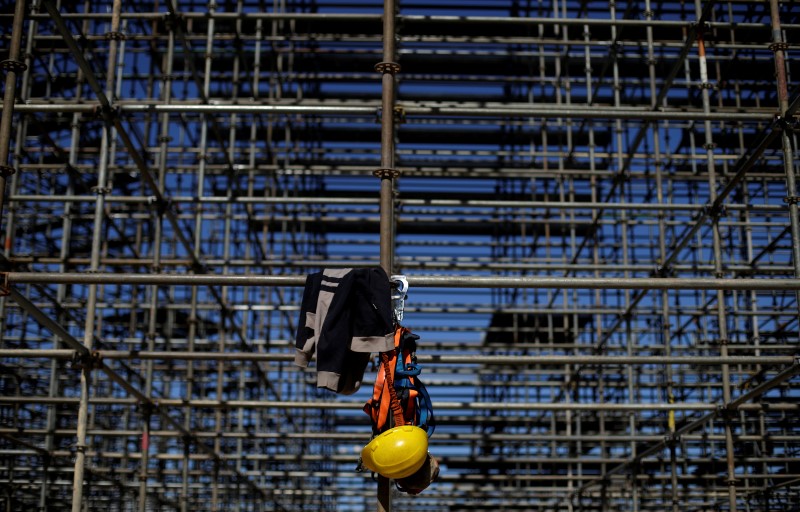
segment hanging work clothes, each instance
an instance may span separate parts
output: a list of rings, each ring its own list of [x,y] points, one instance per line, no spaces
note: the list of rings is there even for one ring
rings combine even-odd
[[[316,355],[317,386],[343,394],[352,394],[359,389],[371,353],[388,351],[394,349],[394,332],[389,278],[381,268],[329,269],[308,275],[305,284],[296,338],[295,364],[306,368],[312,357]]]

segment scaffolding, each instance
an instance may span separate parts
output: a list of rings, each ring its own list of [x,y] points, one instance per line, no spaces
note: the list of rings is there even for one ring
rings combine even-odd
[[[6,75],[0,129],[0,236],[0,501],[7,510],[213,511],[522,510],[553,511],[783,511],[800,509],[800,217],[798,213],[798,61],[789,58],[800,35],[800,12],[790,0],[665,1],[457,0],[383,2],[379,0],[144,0],[0,1],[0,66]],[[421,336],[419,356],[438,416],[430,448],[443,467],[439,481],[416,497],[393,491],[356,470],[358,453],[372,433],[362,408],[370,389],[345,398],[316,388],[313,372],[294,367],[294,337],[305,275],[323,268],[380,267],[409,281],[404,324]]]

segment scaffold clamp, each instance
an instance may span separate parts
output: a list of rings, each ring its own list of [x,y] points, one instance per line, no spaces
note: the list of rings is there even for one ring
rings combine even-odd
[[[76,351],[73,356],[71,363],[72,369],[79,370],[88,370],[90,371],[101,364],[102,360],[102,356],[100,352],[95,350],[91,351],[85,350],[87,351]]]
[[[670,275],[674,270],[672,266],[668,265],[656,265],[654,270],[656,277],[666,277]]]
[[[105,34],[105,38],[108,40],[121,41],[126,39],[126,34],[122,32],[118,31],[110,31]]]
[[[152,415],[154,411],[154,404],[149,402],[140,402],[138,405],[139,410],[144,418],[149,419]]]
[[[381,62],[376,64],[374,68],[377,72],[386,74],[387,73],[394,75],[400,72],[401,67],[399,63],[393,62]]]
[[[734,410],[731,408],[733,404],[718,404],[716,407],[716,412],[717,416],[721,418],[725,422],[731,421]]]
[[[775,115],[775,123],[780,130],[791,132],[798,130],[798,125],[800,125],[800,120],[793,116]]]
[[[16,173],[16,169],[13,167],[6,165],[0,165],[0,177],[4,178],[8,178]]]
[[[716,218],[727,215],[727,210],[724,204],[718,204],[708,203],[703,206],[702,210],[705,215],[711,218]]]
[[[16,60],[11,59],[7,59],[0,62],[0,69],[9,72],[19,73],[26,70],[27,66],[24,62]]]
[[[779,42],[774,42],[770,44],[769,44],[768,48],[769,50],[774,52],[781,51],[785,51],[789,49],[789,44],[786,42],[781,41]]]
[[[390,168],[380,168],[373,171],[373,175],[382,179],[395,179],[400,176],[400,172],[398,169]]]
[[[8,275],[8,272],[0,272],[0,297],[2,297],[10,295],[10,287]]]

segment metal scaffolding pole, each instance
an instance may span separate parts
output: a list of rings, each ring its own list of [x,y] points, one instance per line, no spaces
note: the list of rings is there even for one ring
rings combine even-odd
[[[644,290],[750,290],[755,291],[800,290],[800,279],[790,278],[773,279],[687,278],[585,278],[511,277],[433,276],[418,276],[409,278],[409,284],[421,288],[482,288],[581,289]],[[0,274],[7,285],[48,283],[142,285],[227,286],[277,286],[300,287],[306,282],[304,276],[262,276],[244,275],[170,274],[149,275],[129,273],[82,273],[6,272]]]
[[[396,37],[395,20],[397,8],[394,0],[384,0],[382,20],[383,26],[383,57],[381,62],[375,65],[375,70],[381,74],[381,131],[380,146],[381,150],[380,167],[374,174],[380,179],[380,222],[379,226],[380,244],[380,264],[387,275],[392,275],[394,271],[395,250],[394,181],[400,173],[395,167],[395,91],[396,75],[400,70],[400,66],[396,61]],[[391,481],[382,475],[377,476],[377,512],[392,512]]]
[[[434,24],[444,22],[450,24],[480,24],[489,23],[509,26],[514,25],[549,26],[562,27],[579,26],[602,27],[614,26],[619,27],[641,27],[692,28],[692,22],[662,19],[584,18],[572,18],[559,15],[545,17],[493,16],[478,16],[418,15],[401,14],[396,16],[397,21],[401,23],[416,22]],[[211,13],[204,11],[183,13],[182,17],[188,20],[212,18],[218,20],[254,20],[277,21],[310,21],[324,19],[332,23],[347,21],[371,22],[377,25],[383,20],[381,14],[337,13],[280,12],[276,9],[270,12],[226,12],[222,11]],[[746,28],[763,28],[763,24],[756,22],[709,21],[708,26],[712,28],[730,29],[735,27]],[[113,14],[105,12],[90,12],[88,13],[64,13],[64,19],[72,19],[109,20]],[[137,19],[149,21],[163,19],[163,14],[159,12],[131,12],[122,14],[121,19]],[[800,30],[800,24],[784,23],[786,30]],[[30,17],[35,20],[46,19],[46,15],[35,14]],[[5,13],[0,18],[10,16]]]
[[[793,150],[788,131],[784,129],[780,134],[787,193],[785,200],[788,209],[791,234],[792,254],[792,259],[794,266],[794,275],[800,275],[800,218],[798,206],[798,200]],[[770,16],[773,42],[769,47],[774,53],[776,80],[780,117],[785,122],[787,116],[791,117],[797,109],[790,109],[786,71],[785,54],[788,44],[784,41],[781,26],[779,6],[777,0],[770,0]],[[800,294],[796,297],[797,307],[800,308]]]
[[[426,355],[420,354],[418,360],[425,363],[440,364],[467,364],[482,363],[488,365],[514,365],[527,366],[535,364],[556,365],[580,364],[591,365],[700,365],[705,366],[761,364],[765,366],[792,365],[796,359],[792,356],[646,356],[589,355],[579,354],[559,356],[542,356],[464,355]],[[290,354],[226,352],[174,351],[118,351],[98,350],[96,355],[105,360],[139,359],[144,360],[188,360],[245,361],[290,361],[294,356]],[[0,349],[0,357],[75,359],[78,355],[74,349],[50,349],[46,350],[24,349]]]
[[[17,75],[26,69],[25,63],[19,60],[25,14],[25,2],[18,2],[15,6],[8,57],[0,63],[0,67],[5,71],[5,82],[2,111],[0,115],[0,216],[2,216],[6,193],[6,180],[16,172],[14,167],[10,166],[8,161],[11,138],[11,129],[16,97]]]
[[[732,512],[737,510],[735,462],[732,419],[729,414],[723,417],[725,432],[725,450],[727,462],[727,481],[729,497],[729,507]],[[710,121],[704,121],[705,135],[703,147],[706,152],[706,164],[709,186],[709,198],[712,203],[717,202],[717,182],[715,162],[715,145]],[[725,358],[728,354],[728,346],[729,342],[726,309],[726,298],[723,290],[717,290],[716,299],[719,334],[720,357]],[[722,211],[711,211],[711,220],[714,269],[715,277],[719,279],[724,278],[719,220]],[[702,29],[697,36],[701,93],[704,110],[708,111],[710,107],[709,100],[709,87],[705,44]],[[723,363],[721,367],[722,375],[722,391],[724,403],[729,403],[731,399],[731,381],[729,365]],[[699,0],[695,4],[699,12]]]
[[[94,223],[89,270],[95,272],[100,269],[100,254],[104,225],[105,195],[108,191],[108,171],[111,140],[115,133],[111,123],[107,122],[101,130],[100,157],[97,182],[95,188],[96,198],[94,216]],[[72,503],[72,512],[79,512],[83,507],[85,453],[87,448],[86,433],[89,410],[89,390],[93,368],[92,364],[88,363],[83,365],[81,372],[81,396],[78,414],[78,421]],[[93,348],[97,316],[97,285],[89,285],[83,345],[90,352]],[[95,80],[93,84],[95,91],[108,97],[113,95],[116,65],[117,38],[110,37],[105,91],[101,92],[100,84]],[[44,4],[65,38],[71,38],[66,26],[60,21],[58,11],[52,2],[46,0]],[[109,34],[119,33],[119,15],[121,4],[116,0],[112,15],[112,28]]]
[[[472,117],[521,118],[558,116],[569,119],[623,119],[646,122],[669,120],[678,121],[734,121],[759,122],[771,121],[774,117],[771,112],[743,112],[737,109],[717,109],[711,113],[695,109],[675,109],[661,108],[652,110],[600,107],[588,108],[577,106],[567,106],[557,109],[547,105],[490,106],[474,107],[429,105],[402,101],[403,114],[410,120],[430,118],[468,118]],[[171,103],[126,103],[119,105],[118,110],[122,113],[136,114],[140,113],[201,114],[294,115],[355,116],[370,117],[383,109],[383,104],[365,105],[316,105],[308,101],[286,105],[262,103],[255,104],[229,103],[217,103],[206,105]],[[92,113],[99,107],[99,103],[83,102],[54,105],[46,103],[30,103],[16,106],[17,111],[21,113],[73,112]]]

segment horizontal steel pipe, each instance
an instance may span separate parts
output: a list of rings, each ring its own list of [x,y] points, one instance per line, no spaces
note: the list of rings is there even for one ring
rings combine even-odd
[[[255,452],[247,454],[226,453],[222,456],[222,460],[235,460],[239,458],[253,462],[272,462],[283,463],[321,461],[336,463],[353,464],[358,457],[353,454],[335,454],[329,455]],[[503,457],[504,462],[522,465],[529,464],[550,464],[554,465],[585,464],[612,464],[624,461],[624,459],[612,456],[596,456],[584,458],[563,455],[555,458],[547,454],[540,455],[520,455]],[[462,464],[469,463],[490,463],[497,462],[496,456],[481,456],[441,455],[436,458],[441,462]],[[764,462],[779,463],[794,463],[797,459],[789,456],[770,458],[766,457],[751,456],[740,458],[743,464],[756,464]],[[102,456],[111,459],[119,459],[128,457],[137,458],[142,455],[138,451],[115,451],[102,451]],[[152,455],[159,460],[181,460],[186,456],[180,452],[162,453]],[[698,464],[712,464],[716,458],[707,456],[698,456],[688,459]],[[663,459],[649,458],[641,463],[651,468],[663,463]],[[201,453],[191,453],[188,460],[208,460],[210,455]],[[69,457],[71,452],[63,449],[51,451],[54,457]],[[87,455],[99,456],[98,450],[87,451]],[[247,472],[251,477],[260,474],[257,469],[255,473]],[[369,433],[365,433],[365,440],[369,440]],[[228,468],[226,474],[234,474]],[[588,479],[596,478],[592,475],[587,475]],[[369,478],[368,473],[364,477]]]
[[[615,109],[576,104],[557,106],[544,106],[517,105],[474,107],[443,105],[414,105],[402,104],[406,118],[470,117],[526,118],[535,117],[581,119],[620,119],[650,121],[735,121],[759,123],[773,121],[776,113],[770,111],[760,112],[733,110],[704,113],[696,110],[641,110],[633,108],[623,108]],[[121,103],[116,105],[121,113],[228,114],[273,115],[331,115],[364,116],[372,119],[380,109],[380,105],[262,104],[219,103],[209,104],[172,104]],[[20,113],[72,112],[93,113],[100,107],[100,103],[27,103],[16,106],[15,110]]]
[[[36,358],[57,359],[72,359],[78,357],[78,351],[67,349],[0,349],[0,358],[11,358],[32,359]]]
[[[690,365],[715,366],[730,364],[775,366],[797,364],[797,359],[791,356],[730,356],[726,357],[708,356],[635,356],[551,355],[534,356],[470,355],[433,355],[419,354],[416,359],[421,363],[442,364],[509,365],[567,365],[572,364],[603,365]],[[294,361],[294,353],[265,353],[178,351],[120,351],[100,350],[95,353],[104,360],[126,360],[130,359],[149,360],[202,360],[225,361]],[[16,349],[0,349],[0,357],[71,359],[76,356],[76,352],[72,350]]]
[[[397,14],[397,23],[442,23],[454,25],[489,23],[503,25],[582,26],[649,27],[689,28],[695,21],[648,19],[534,17],[423,15]],[[205,10],[180,12],[180,17],[186,19],[251,20],[279,21],[284,20],[311,21],[329,21],[334,23],[342,21],[354,21],[379,23],[383,20],[381,14],[337,13],[324,12],[314,13],[292,12],[209,12]],[[705,23],[709,28],[732,29],[769,29],[769,23],[709,21]],[[120,19],[157,20],[167,20],[172,17],[166,12],[121,12]],[[64,19],[87,20],[110,20],[112,15],[106,12],[90,12],[86,13],[65,13],[61,15]],[[784,23],[780,27],[785,30],[800,30],[800,24]],[[48,20],[47,15],[34,13],[28,16],[34,20]],[[0,19],[9,18],[9,14],[2,14]]]
[[[542,442],[555,441],[592,442],[605,441],[611,443],[622,443],[656,441],[663,441],[664,435],[642,434],[631,435],[621,434],[588,434],[580,435],[550,434],[538,432],[534,433],[506,434],[454,432],[444,432],[436,431],[436,444],[446,444],[450,442],[481,441],[499,442],[529,440],[533,437]],[[253,439],[276,440],[305,439],[318,439],[322,436],[343,441],[360,441],[364,439],[363,433],[355,432],[335,432],[313,431],[307,429],[302,432],[254,432],[249,430],[239,431],[195,431],[196,438]],[[0,428],[0,435],[14,435],[43,436],[49,434],[60,436],[75,435],[75,428],[62,428],[51,430],[40,428]],[[800,441],[800,435],[752,434],[742,434],[736,438],[743,442],[751,442],[769,440],[773,442],[793,442]],[[106,430],[95,428],[87,431],[87,435],[108,437],[125,436],[141,436],[141,430]],[[724,434],[685,434],[680,438],[685,441],[725,441]],[[150,437],[181,437],[181,433],[174,430],[150,430]]]
[[[467,260],[463,257],[456,261],[452,258],[442,258],[398,257],[396,261],[399,268],[406,270],[417,269],[431,269],[475,268],[497,270],[522,270],[552,272],[569,270],[575,272],[591,272],[595,271],[617,273],[626,271],[648,274],[653,271],[653,265],[644,264],[578,263],[573,265],[561,262],[545,263],[526,263],[490,262],[488,258],[477,258]],[[342,268],[375,266],[376,262],[367,257],[355,259],[348,258],[321,260],[277,257],[269,260],[241,259],[225,260],[217,258],[208,258],[205,263],[210,267],[225,265],[232,267],[244,267],[249,266],[263,268],[289,265],[296,269],[309,268]],[[752,275],[755,271],[761,274],[792,276],[792,266],[772,264],[754,267],[743,262],[729,264],[725,269],[733,274]],[[82,257],[65,258],[41,256],[19,256],[9,258],[10,263],[19,265],[36,264],[48,265],[63,264],[74,266],[89,265],[89,259]],[[145,259],[108,257],[100,259],[102,265],[119,266],[150,267],[153,262]],[[684,272],[706,274],[713,272],[713,267],[709,265],[676,264],[671,268],[679,275]],[[163,267],[191,266],[192,262],[188,259],[163,258],[160,263]],[[613,314],[617,312],[609,309],[602,311],[592,307],[590,312]],[[267,306],[250,304],[247,308],[255,310],[262,309]],[[446,246],[461,247],[465,245],[456,243],[439,245]],[[416,244],[403,242],[397,246],[410,246]],[[348,241],[352,245],[356,245],[358,241]],[[493,306],[491,311],[485,311],[490,313],[497,309]],[[508,246],[521,247],[521,244]],[[540,310],[545,313],[551,310]],[[748,313],[740,312],[743,316]],[[581,311],[588,311],[585,307]],[[536,310],[526,309],[531,312]]]
[[[149,274],[111,273],[30,273],[8,272],[8,284],[75,284],[162,285],[213,286],[217,285],[228,286],[303,286],[305,282],[305,276],[210,275],[206,274]],[[49,274],[53,279],[44,278]]]
[[[653,290],[724,290],[775,291],[782,290],[791,291],[800,290],[800,279],[722,279],[700,278],[584,278],[514,277],[482,277],[408,276],[409,286],[443,288],[490,288],[573,289],[630,289]]]
[[[408,207],[477,208],[505,208],[563,210],[592,210],[596,209],[615,210],[658,211],[680,211],[695,212],[706,208],[704,204],[681,203],[608,203],[573,201],[529,201],[450,199],[406,199],[401,196],[394,201],[400,206]],[[318,205],[321,200],[317,197],[294,196],[290,197],[207,196],[203,197],[189,196],[170,196],[171,203],[214,204],[305,204]],[[38,195],[16,194],[9,197],[9,201],[22,202],[50,202],[55,203],[92,202],[96,200],[96,195]],[[775,204],[726,204],[725,208],[730,211],[757,211],[780,212],[786,211],[786,206]],[[331,197],[324,200],[327,205],[378,205],[378,198],[358,197]],[[157,202],[156,196],[117,196],[109,194],[104,201],[108,203],[152,204]]]
[[[505,474],[488,475],[484,474],[444,474],[439,476],[436,482],[446,482],[452,484],[474,482],[508,482],[509,478],[519,481],[535,482],[540,481],[550,482],[575,480],[579,481],[593,479],[593,475],[558,475],[543,473],[545,474],[515,474],[511,477]],[[334,475],[340,478],[363,478],[364,474],[360,475],[354,470],[347,471],[338,468],[334,471],[320,470],[316,471],[302,470],[295,470],[291,472],[293,477],[329,477]],[[743,478],[756,480],[763,479],[791,479],[800,478],[800,473],[747,473]],[[670,479],[670,475],[639,474],[627,476],[615,476],[611,478],[638,480],[642,482],[662,481]],[[681,475],[677,479],[689,483],[697,483],[697,479],[708,480],[718,480],[719,476],[713,473]],[[278,470],[261,470],[257,473],[262,476],[282,477],[286,473]],[[159,469],[157,474],[167,476],[180,474],[180,469]],[[113,473],[117,475],[133,474],[133,470],[126,468],[114,468]],[[16,475],[15,483],[19,485],[36,480]],[[568,459],[564,461],[558,458],[551,461],[552,464],[576,464],[573,460]],[[23,473],[32,474],[34,469],[19,465],[16,469]],[[191,475],[208,475],[208,471],[198,470],[192,470]],[[142,455],[137,452],[130,452],[131,458],[138,458]],[[51,455],[59,457],[64,457],[62,449]],[[348,465],[351,460],[336,461]],[[228,475],[231,473],[221,470],[220,475]],[[6,479],[0,481],[0,483],[10,482]],[[231,490],[235,489],[234,485],[230,485]],[[527,485],[525,491],[531,490]],[[24,451],[20,454],[31,454]],[[691,461],[701,463],[705,461],[695,461]],[[229,487],[225,484],[222,488]],[[67,485],[66,481],[61,485]]]
[[[517,288],[540,289],[628,289],[651,290],[721,290],[760,291],[800,291],[800,278],[777,279],[679,278],[660,278],[516,277],[440,276],[407,276],[410,287],[425,288]],[[8,285],[21,284],[92,284],[147,285],[222,286],[304,286],[306,276],[177,274],[91,273],[23,272],[0,273]]]
[[[506,434],[486,433],[452,433],[436,431],[436,444],[442,445],[475,441],[500,443],[510,441],[543,442],[555,441],[624,443],[635,442],[650,442],[663,440],[664,435],[642,434],[633,435],[615,434],[567,435],[536,433]],[[252,439],[280,441],[308,439],[318,439],[322,437],[344,441],[361,441],[364,437],[363,433],[355,432],[335,432],[313,431],[308,429],[303,432],[254,432],[250,430],[217,432],[213,431],[195,431],[196,438]],[[75,435],[76,429],[62,428],[53,430],[19,427],[21,428],[0,428],[0,435],[12,435],[43,436],[49,434],[60,436]],[[768,440],[775,442],[800,442],[800,435],[744,434],[736,437],[741,442],[754,442]],[[129,436],[135,437],[141,435],[141,430],[105,430],[99,429],[88,429],[87,435],[108,437]],[[713,441],[724,441],[724,434],[689,434],[681,436],[681,440],[702,442]],[[153,437],[180,438],[182,433],[172,430],[151,430],[149,434]]]
[[[232,453],[223,455],[223,460],[234,460],[238,458],[252,462],[268,461],[278,463],[307,462],[324,460],[331,463],[349,465],[352,472],[356,456],[349,454],[318,455],[312,454],[252,453],[242,455]],[[612,456],[601,457],[596,456],[583,459],[573,456],[562,456],[554,458],[546,454],[528,456],[522,455],[502,458],[506,462],[520,465],[533,464],[565,465],[580,464],[613,464],[623,460]],[[436,458],[444,464],[455,463],[462,465],[466,463],[491,463],[498,460],[491,456],[467,456],[441,455]],[[89,456],[102,456],[111,459],[131,458],[136,459],[141,458],[141,451],[114,451],[86,450]],[[780,457],[770,458],[754,457],[741,457],[744,464],[757,464],[762,462],[785,463],[797,462],[792,457]],[[153,453],[154,458],[161,460],[182,460],[185,456],[181,453]],[[688,460],[698,464],[713,464],[714,457],[693,457]],[[191,453],[188,458],[193,461],[210,459],[207,454]],[[664,462],[654,458],[649,458],[641,462],[651,468]],[[70,457],[69,450],[59,449],[51,452],[54,457]],[[259,469],[248,473],[252,476],[262,475]],[[15,450],[16,453],[29,453],[33,450]],[[365,433],[361,443],[369,439],[369,433]],[[586,475],[587,480],[596,478],[592,475]],[[472,475],[477,479],[486,475]],[[233,475],[229,468],[225,474]],[[498,475],[508,479],[509,475]],[[694,475],[687,475],[687,478],[694,478]],[[367,479],[370,475],[361,475]],[[526,470],[520,467],[520,471]]]
[[[505,411],[609,411],[624,412],[715,411],[719,408],[718,404],[701,402],[661,403],[552,403],[466,402],[435,401],[435,408],[443,410],[482,410]],[[262,409],[290,409],[361,410],[364,404],[360,402],[271,401],[267,400],[223,400],[201,399],[186,400],[161,398],[157,400],[159,407],[175,408],[184,407],[219,409],[243,408]],[[17,397],[0,397],[0,404],[78,405],[78,398],[68,397]],[[736,410],[800,411],[800,403],[785,403],[753,404],[741,404]],[[90,398],[90,403],[94,405],[121,405],[136,406],[140,402],[135,398],[109,398]]]

